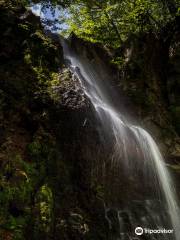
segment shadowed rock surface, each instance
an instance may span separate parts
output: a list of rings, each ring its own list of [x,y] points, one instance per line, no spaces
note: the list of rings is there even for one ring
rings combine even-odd
[[[111,142],[105,139],[106,144],[102,144],[100,124],[97,120],[92,106],[88,98],[84,95],[79,82],[68,69],[63,57],[63,51],[57,36],[45,34],[39,18],[35,16],[24,8],[7,6],[4,1],[0,5],[0,27],[1,31],[0,46],[0,164],[0,236],[3,240],[24,239],[98,240],[102,239],[113,240],[117,238],[119,229],[117,212],[112,208],[105,213],[104,199],[105,191],[96,171],[97,159],[99,164],[108,160],[112,150]],[[108,71],[111,77],[110,82],[111,87],[115,89],[121,100],[114,104],[135,123],[138,122],[152,133],[165,156],[168,165],[174,175],[179,189],[180,154],[179,143],[179,78],[180,55],[179,36],[175,36],[170,46],[166,49],[157,41],[148,35],[130,39],[123,47],[115,52],[108,51],[101,46],[82,41],[73,35],[71,39],[71,46],[78,52],[84,51],[90,60],[95,61]],[[131,188],[127,189],[127,183],[122,174],[121,180],[118,184],[120,191],[119,197],[126,198]],[[114,64],[113,59],[120,54],[124,57],[123,65]],[[126,211],[119,213],[128,226],[129,218],[128,213]],[[137,207],[139,203],[132,203],[129,209]],[[113,225],[110,231],[108,218],[112,221]],[[159,203],[152,209],[155,213]]]

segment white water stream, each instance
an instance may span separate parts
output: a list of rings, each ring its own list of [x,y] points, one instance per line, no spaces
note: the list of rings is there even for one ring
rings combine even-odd
[[[172,180],[167,168],[166,167],[162,156],[156,143],[147,131],[138,126],[134,126],[127,122],[114,106],[111,102],[111,90],[106,81],[106,74],[102,72],[102,68],[98,72],[93,63],[83,56],[79,56],[70,50],[67,44],[63,40],[64,57],[69,61],[69,67],[72,72],[79,80],[83,90],[93,105],[98,116],[102,123],[104,130],[111,131],[114,140],[114,153],[111,160],[112,162],[112,166],[116,167],[123,158],[123,163],[126,169],[133,169],[133,171],[138,171],[138,167],[131,167],[138,164],[143,165],[144,171],[150,169],[151,174],[156,176],[150,178],[155,180],[150,183],[156,189],[156,177],[164,196],[167,207],[170,220],[173,229],[175,233],[173,238],[172,236],[161,238],[162,239],[171,239],[180,240],[180,219],[178,203]],[[144,160],[142,163],[132,162],[129,152],[134,148],[137,154],[141,154]],[[106,215],[110,225],[111,223],[106,214]],[[117,217],[120,219],[119,212]],[[135,148],[131,146],[135,144]],[[154,237],[149,239],[155,239]]]

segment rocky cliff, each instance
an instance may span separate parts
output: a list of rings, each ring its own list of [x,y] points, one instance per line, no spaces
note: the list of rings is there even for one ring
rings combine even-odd
[[[62,48],[58,37],[47,34],[41,25],[40,19],[23,7],[9,6],[3,0],[0,4],[0,27],[1,31],[0,46],[0,147],[0,236],[2,240],[20,239],[62,239],[67,240],[78,239],[109,239],[108,222],[105,217],[104,206],[104,189],[96,174],[92,174],[92,169],[96,170],[97,158],[100,164],[102,160],[108,159],[107,149],[100,143],[99,130],[91,104],[82,91],[77,80],[73,78],[64,61]],[[151,44],[154,39],[150,36],[145,36],[131,40],[115,52],[108,51],[101,46],[91,44],[72,36],[71,44],[76,51],[85,51],[89,58],[99,61],[107,68],[112,78],[111,86],[115,89],[123,104],[116,103],[122,111],[126,112],[150,131],[157,139],[172,169],[178,177],[179,139],[179,116],[178,89],[180,56],[178,36],[177,35],[166,53],[158,41],[152,49]],[[118,224],[113,212],[111,217],[114,221],[114,226]],[[117,230],[115,226],[110,232],[115,236]]]

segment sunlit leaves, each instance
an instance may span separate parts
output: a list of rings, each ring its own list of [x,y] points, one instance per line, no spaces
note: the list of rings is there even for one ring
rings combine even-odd
[[[129,35],[133,33],[136,34],[140,32],[146,32],[150,31],[158,34],[161,30],[167,23],[173,19],[173,17],[170,12],[168,6],[165,2],[168,2],[165,0],[160,1],[154,0],[124,0],[120,1],[114,0],[107,1],[107,0],[96,1],[80,0],[76,0],[69,8],[69,16],[65,20],[70,28],[64,33],[68,34],[72,31],[77,35],[88,40],[95,42],[100,42],[108,44],[114,47],[117,47],[121,45],[122,41],[126,40]]]

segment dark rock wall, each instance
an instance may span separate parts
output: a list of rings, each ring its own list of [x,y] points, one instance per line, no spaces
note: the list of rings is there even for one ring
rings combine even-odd
[[[56,36],[45,35],[39,19],[22,7],[8,6],[3,0],[0,4],[0,27],[1,31],[0,46],[0,165],[0,238],[4,240],[19,239],[62,239],[67,240],[94,239],[105,239],[110,240],[107,221],[104,214],[104,200],[103,177],[97,178],[101,172],[97,166],[101,166],[109,157],[111,146],[104,146],[100,139],[99,126],[92,106],[78,85],[77,79],[72,81],[72,75],[64,64],[62,49]],[[122,66],[112,64],[112,59],[117,53],[108,52],[98,45],[92,45],[72,36],[71,42],[74,49],[81,44],[91,59],[96,58],[103,59],[103,63],[107,68],[112,77],[110,82],[124,104],[115,103],[124,113],[126,112],[148,129],[156,136],[165,153],[173,158],[172,170],[178,172],[177,158],[178,154],[177,146],[178,124],[178,94],[177,85],[179,77],[179,45],[176,37],[170,49],[170,58],[162,55],[164,51],[157,41],[155,48],[150,48],[153,40],[149,37],[135,41],[125,47],[121,53],[129,51]],[[116,236],[117,229],[112,229],[111,236]],[[165,65],[168,70],[164,72]]]
[[[178,112],[179,101],[178,92],[179,85],[178,81],[179,77],[177,67],[179,64],[178,60],[173,62],[173,59],[178,59],[178,51],[174,52],[174,58],[171,54],[173,46],[178,44],[178,38],[170,43],[172,45],[167,45],[163,43],[162,39],[158,39],[150,34],[146,34],[145,36],[135,37],[125,44],[124,49],[120,51],[124,52],[124,63],[120,67],[120,86],[124,91],[125,94],[133,101],[136,114],[136,119],[138,119],[140,125],[144,126],[155,138],[162,151],[166,157],[175,156],[178,158],[179,154],[179,133],[177,119],[179,115]]]

